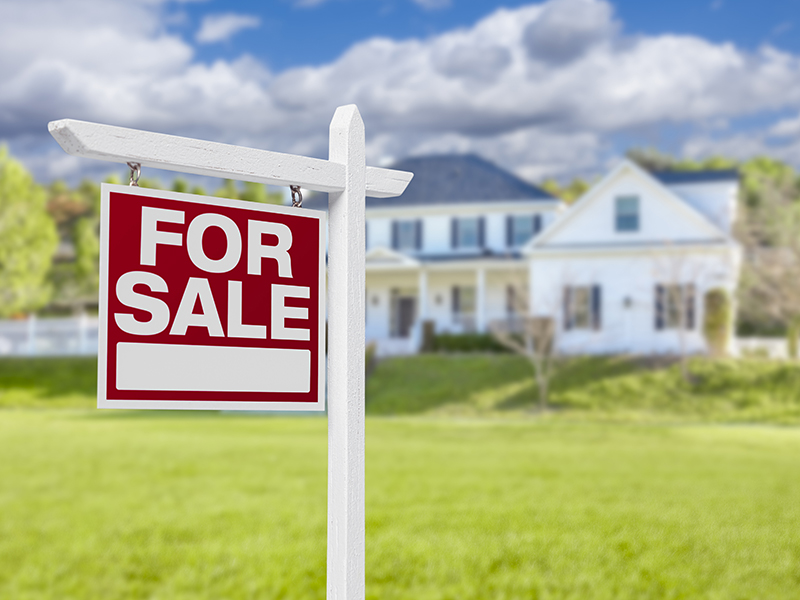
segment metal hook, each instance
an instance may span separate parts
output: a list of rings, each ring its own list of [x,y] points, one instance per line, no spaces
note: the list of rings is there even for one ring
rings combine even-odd
[[[291,196],[292,202],[292,206],[298,208],[302,208],[302,203],[303,199],[302,194],[300,190],[300,185],[290,185]]]
[[[130,173],[129,186],[139,187],[139,181],[141,174],[141,167],[140,163],[128,162],[127,165],[130,169]]]

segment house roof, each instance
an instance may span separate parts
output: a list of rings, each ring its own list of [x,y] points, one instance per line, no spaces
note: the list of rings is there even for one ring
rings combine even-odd
[[[392,169],[413,172],[414,176],[403,194],[395,198],[366,198],[366,208],[392,208],[402,206],[456,204],[503,201],[559,201],[555,197],[538,187],[523,180],[475,154],[454,155],[436,155],[408,158],[391,165]],[[303,204],[309,208],[326,209],[327,203],[323,195],[317,194],[308,198],[308,202]]]
[[[570,209],[564,216],[541,234],[530,241],[523,250],[523,254],[538,251],[547,246],[552,247],[550,240],[577,218],[579,214],[594,202],[599,197],[602,190],[619,176],[627,171],[654,184],[664,192],[663,198],[686,216],[707,229],[711,239],[731,242],[730,237],[715,224],[689,204],[681,199],[654,173],[646,170],[636,163],[626,158],[621,161],[615,168],[600,181],[591,187]],[[598,244],[587,244],[587,248],[595,248]],[[731,171],[724,171],[729,179]],[[702,180],[696,179],[692,183],[698,183]],[[692,173],[711,173],[710,171]],[[673,173],[678,176],[685,173]],[[690,181],[681,181],[682,184]]]
[[[738,181],[739,177],[739,171],[735,169],[728,169],[724,170],[679,171],[650,171],[651,175],[665,185],[672,185],[706,183],[725,181]]]

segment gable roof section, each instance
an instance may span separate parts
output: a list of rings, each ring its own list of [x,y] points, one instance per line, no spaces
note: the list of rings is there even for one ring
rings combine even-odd
[[[390,207],[404,205],[445,204],[518,200],[523,201],[539,200],[544,201],[557,201],[557,199],[542,189],[523,180],[474,154],[466,155],[448,155],[428,156],[408,158],[392,165],[392,169],[414,172],[414,177],[403,194],[397,198],[386,199],[380,198],[367,198],[367,208]]]
[[[366,252],[365,261],[367,267],[373,267],[377,266],[384,267],[395,267],[399,268],[410,267],[419,267],[419,261],[403,253],[384,247],[376,247]]]
[[[391,165],[392,169],[413,172],[414,176],[403,194],[394,198],[366,198],[366,208],[389,208],[412,206],[524,201],[561,202],[541,188],[527,182],[474,154],[453,155],[433,155],[408,158]],[[327,210],[326,194],[310,194],[303,206],[320,210]]]
[[[688,218],[708,229],[709,234],[728,243],[735,243],[729,236],[700,212],[679,197],[651,173],[645,170],[629,159],[623,159],[610,173],[586,192],[566,213],[563,218],[557,221],[538,236],[533,238],[523,249],[524,253],[547,247],[549,242],[555,237],[601,196],[605,189],[615,181],[626,170],[658,189],[663,197],[678,211]],[[587,243],[585,247],[590,248],[592,243]]]

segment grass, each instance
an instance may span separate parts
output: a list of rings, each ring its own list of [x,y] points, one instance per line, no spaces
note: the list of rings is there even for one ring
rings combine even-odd
[[[790,428],[573,424],[564,422],[369,418],[367,426],[367,598],[383,599],[588,598],[797,598],[800,575],[800,431]],[[81,411],[0,411],[0,598],[26,599],[161,598],[325,598],[326,422],[323,418],[274,418]]]
[[[551,383],[550,418],[647,422],[706,422],[800,424],[800,364],[756,359],[713,361],[699,358],[690,360],[691,384],[684,382],[678,365],[664,360],[656,362],[624,357],[584,357],[565,361],[559,367]],[[367,381],[367,413],[373,415],[428,415],[516,417],[532,414],[536,406],[536,393],[531,368],[525,359],[510,354],[462,355],[431,354],[386,360],[379,363]],[[92,408],[96,401],[96,360],[92,358],[36,359],[7,359],[0,359],[0,408]]]
[[[96,405],[97,375],[97,359],[93,357],[71,357],[67,358],[0,358],[0,408],[89,408]]]
[[[690,360],[691,384],[684,382],[678,364],[666,360],[652,361],[628,357],[582,357],[564,361],[559,365],[551,382],[550,406],[557,416],[585,420],[607,419],[632,421],[702,421],[740,423],[800,423],[800,364],[761,360],[712,360],[697,358]],[[387,360],[378,365],[367,383],[367,411],[372,414],[407,414],[430,413],[453,415],[518,415],[536,409],[537,397],[531,367],[521,356],[498,355],[423,355]]]

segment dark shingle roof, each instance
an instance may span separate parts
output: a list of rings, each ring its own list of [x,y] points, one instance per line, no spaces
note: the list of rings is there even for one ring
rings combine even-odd
[[[555,198],[540,188],[524,181],[512,174],[476,155],[446,155],[415,157],[402,160],[391,166],[392,169],[413,172],[414,177],[401,197],[387,199],[367,198],[367,207],[396,206],[400,205],[443,204],[472,202],[530,200],[555,200]]]
[[[374,208],[436,204],[452,204],[503,201],[556,201],[557,199],[542,189],[523,180],[476,155],[439,155],[408,158],[391,165],[391,169],[413,172],[414,177],[403,194],[395,198],[366,198],[366,208]],[[324,195],[314,195],[305,206],[324,210],[328,207]]]
[[[734,168],[729,170],[714,170],[692,171],[651,171],[652,175],[661,182],[666,185],[672,185],[702,183],[725,181],[737,181],[739,178],[739,172]]]

